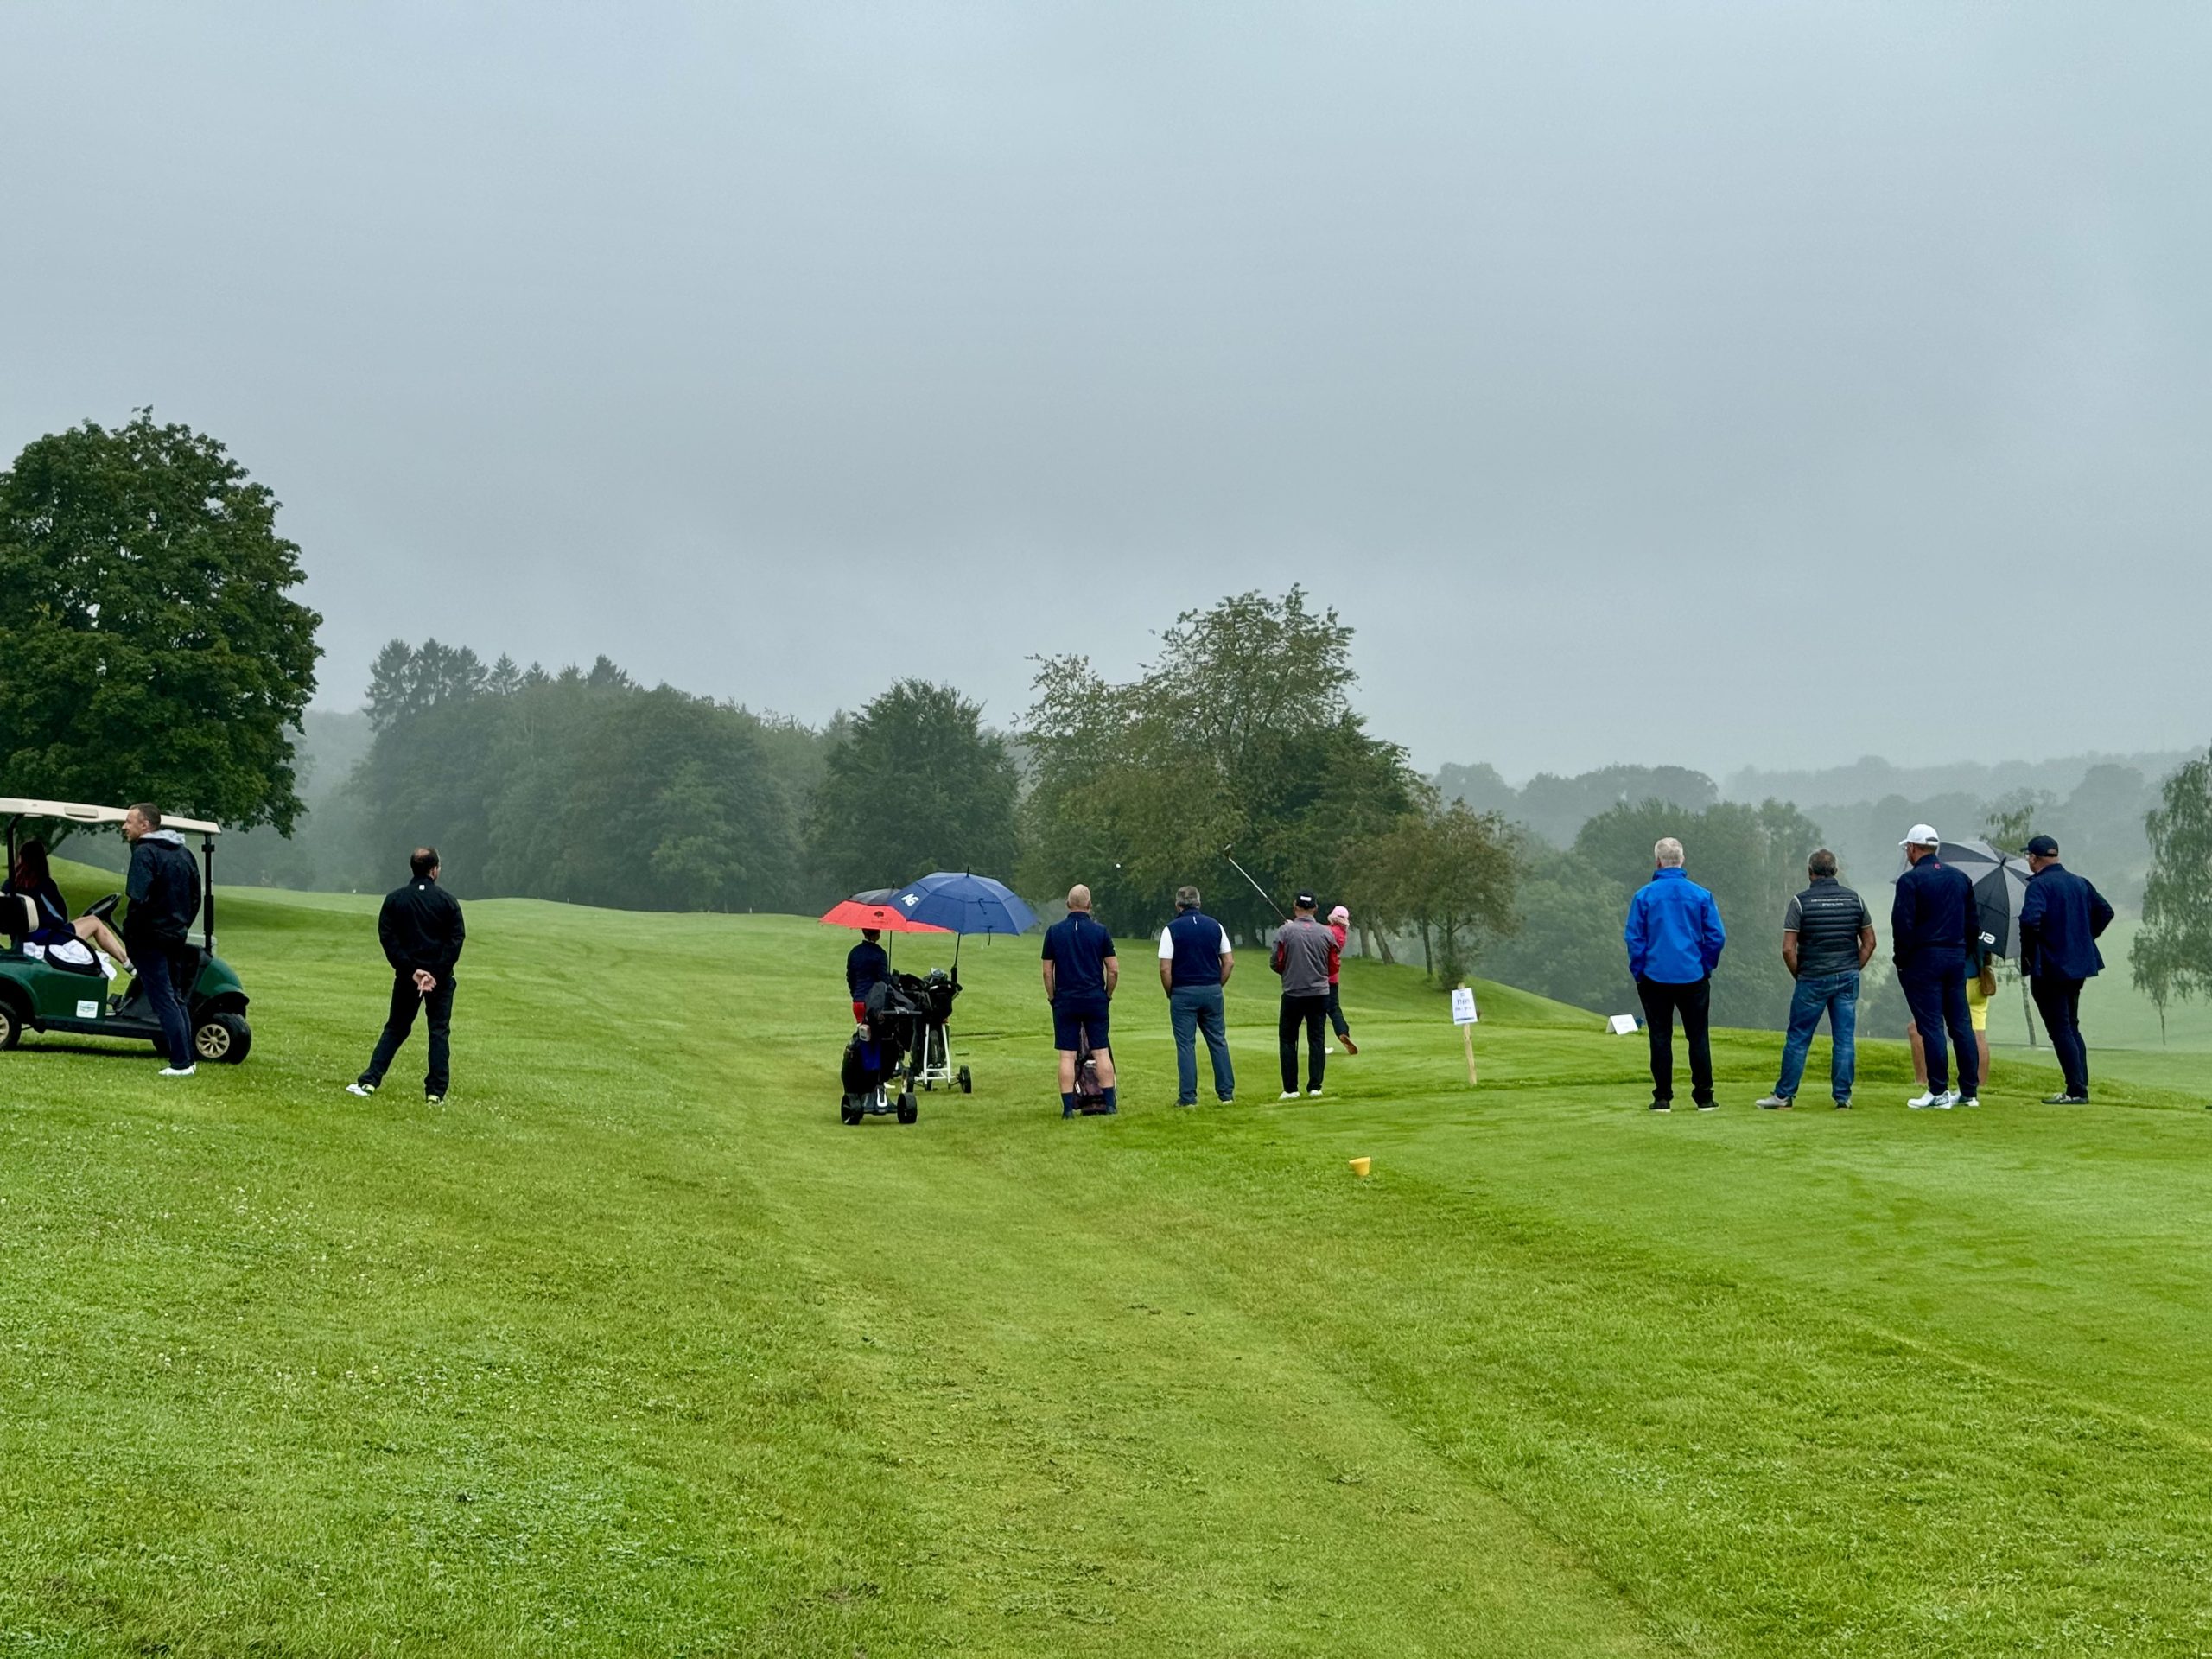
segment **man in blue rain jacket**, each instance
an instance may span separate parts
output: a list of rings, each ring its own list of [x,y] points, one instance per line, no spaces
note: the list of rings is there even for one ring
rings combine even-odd
[[[1650,1110],[1670,1111],[1673,1095],[1673,1027],[1679,1012],[1689,1054],[1694,1104],[1701,1112],[1716,1109],[1709,1036],[1710,979],[1725,948],[1725,929],[1713,893],[1686,878],[1683,846],[1674,837],[1656,842],[1654,877],[1631,899],[1624,935],[1630,968],[1644,1011],[1654,1090]]]

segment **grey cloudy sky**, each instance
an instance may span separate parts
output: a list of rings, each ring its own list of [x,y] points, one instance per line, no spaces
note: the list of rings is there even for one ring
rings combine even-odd
[[[1356,626],[1364,709],[1424,764],[1491,759],[1510,775],[1640,759],[1707,766],[2177,747],[2206,741],[2212,412],[2212,10],[2197,5],[1363,4],[221,5],[15,3],[0,11],[0,446],[139,405],[214,432],[281,495],[326,621],[323,704],[353,703],[380,641],[429,633],[553,664],[606,652],[641,676],[819,720],[907,671],[953,680],[1007,721],[1026,702],[1030,653],[1081,648],[1128,672],[1173,613],[1236,589],[1302,582]]]

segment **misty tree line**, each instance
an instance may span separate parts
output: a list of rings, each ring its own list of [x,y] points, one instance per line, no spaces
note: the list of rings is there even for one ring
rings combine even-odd
[[[2071,860],[2143,912],[2128,966],[2162,1014],[2174,999],[2212,996],[2212,754],[2155,781],[2128,766],[2095,766],[2071,792],[1883,799],[1821,808],[1827,829],[1788,803],[1724,803],[1711,779],[1685,768],[1624,766],[1510,787],[1489,767],[1452,767],[1430,782],[1351,708],[1351,629],[1301,593],[1237,595],[1177,618],[1135,678],[1109,682],[1079,656],[1046,658],[1011,734],[986,728],[978,706],[952,688],[906,680],[821,729],[632,678],[607,659],[551,672],[433,640],[389,645],[372,665],[365,751],[307,810],[296,747],[316,682],[318,615],[298,602],[299,549],[275,531],[276,500],[212,438],[141,412],[112,430],[91,423],[32,442],[0,479],[0,793],[110,802],[144,798],[232,825],[232,874],[303,887],[385,887],[417,842],[440,845],[457,889],[640,908],[810,911],[844,893],[950,867],[1007,874],[1035,900],[1087,881],[1109,925],[1128,932],[1162,920],[1184,881],[1240,934],[1260,932],[1298,887],[1351,905],[1371,949],[1410,950],[1441,984],[1473,969],[1597,1010],[1629,1005],[1619,917],[1662,833],[1687,842],[1694,874],[1718,893],[1737,940],[1714,988],[1715,1014],[1737,1024],[1776,1024],[1788,997],[1773,933],[1808,850],[1825,841],[1865,889],[1882,885],[1901,824],[1922,818],[2018,846],[2030,828],[2058,835]],[[1870,1018],[1896,998],[1877,959]],[[112,860],[111,843],[91,841],[80,855]],[[1274,898],[1245,886],[1232,855]]]
[[[1718,1020],[1769,1027],[1783,1022],[1791,987],[1774,944],[1781,914],[1814,847],[1871,845],[1854,876],[1879,912],[1898,818],[1925,814],[1900,798],[1851,809],[1842,837],[1788,802],[1724,803],[1712,780],[1682,768],[1619,767],[1527,785],[1543,829],[1446,795],[1440,782],[1479,796],[1483,768],[1426,779],[1351,707],[1351,630],[1296,588],[1280,599],[1248,593],[1177,618],[1135,677],[1110,682],[1080,656],[1044,658],[1012,734],[989,730],[976,704],[952,688],[905,680],[821,730],[632,679],[607,659],[550,674],[433,641],[387,645],[372,671],[370,752],[320,815],[323,834],[350,821],[365,887],[387,880],[397,853],[420,839],[440,844],[460,889],[645,908],[813,911],[850,892],[898,883],[934,868],[972,868],[1005,876],[1044,907],[1077,880],[1092,887],[1101,919],[1124,934],[1157,926],[1186,881],[1241,938],[1261,938],[1299,887],[1349,904],[1371,953],[1408,957],[1443,987],[1473,971],[1600,1012],[1633,1006],[1620,940],[1621,916],[1661,835],[1686,841],[1694,877],[1715,891],[1735,940],[1713,989]],[[2152,825],[2166,856],[2152,882],[2135,973],[2154,1001],[2212,993],[2212,890],[2187,890],[2176,870],[2212,868],[2212,833],[2190,842],[2197,819],[2170,800]],[[2075,835],[2113,789],[2094,772],[2076,797],[1943,802],[1956,832],[2018,845],[2033,828]],[[1905,1020],[1883,955],[1870,968],[1863,1008],[1870,1026]]]

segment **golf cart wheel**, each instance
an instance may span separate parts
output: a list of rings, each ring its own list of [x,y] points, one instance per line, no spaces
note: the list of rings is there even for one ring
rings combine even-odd
[[[963,1094],[973,1094],[971,1069],[965,1065],[957,1069],[957,1079],[959,1089]]]
[[[899,1097],[897,1110],[897,1121],[902,1124],[912,1124],[917,1121],[918,1114],[918,1104],[914,1095],[910,1089]]]
[[[17,1047],[22,1031],[22,1021],[14,1008],[6,1001],[0,1001],[0,1051],[10,1050]]]
[[[197,1061],[236,1064],[242,1062],[251,1049],[251,1033],[245,1019],[234,1014],[219,1013],[203,1016],[194,1031],[193,1046]]]

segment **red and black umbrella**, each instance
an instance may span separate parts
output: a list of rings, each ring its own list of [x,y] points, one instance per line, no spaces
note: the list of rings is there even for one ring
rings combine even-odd
[[[871,930],[902,933],[946,933],[952,930],[915,921],[903,910],[888,901],[899,889],[885,888],[858,893],[833,906],[819,918],[823,924],[859,930]]]

